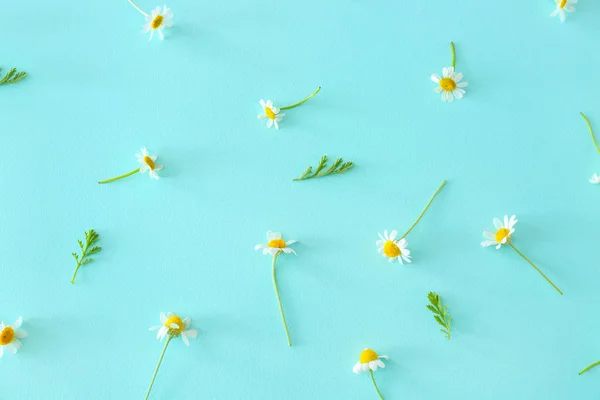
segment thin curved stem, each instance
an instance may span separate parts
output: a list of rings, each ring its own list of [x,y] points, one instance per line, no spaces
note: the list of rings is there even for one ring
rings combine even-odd
[[[452,55],[452,66],[454,69],[456,62],[456,57],[454,43],[452,42],[450,42]]]
[[[586,115],[581,112],[582,113],[580,113],[586,122],[588,126],[594,145],[595,143],[596,148],[600,154],[600,147],[597,141],[596,141],[594,133],[591,125]]]
[[[316,95],[321,89],[321,87],[318,87],[311,95],[299,102],[289,106],[279,108],[282,110],[290,109],[298,106],[302,104],[310,99]]]
[[[590,365],[580,372],[579,371],[579,375],[581,375],[592,368],[598,365],[600,365],[600,361],[598,361]]]
[[[161,354],[160,358],[156,367],[149,387],[147,393],[144,400],[148,400],[155,380],[160,367],[162,362],[168,346],[173,337],[169,335],[166,342]]]
[[[135,8],[141,13],[145,16],[148,17],[149,14],[144,11],[136,4],[135,4],[133,0],[128,0],[131,5]]]
[[[277,283],[276,278],[276,260],[281,251],[273,255],[272,270],[272,277],[276,295],[280,312],[282,319],[287,339],[288,344],[291,348],[292,345],[285,317],[284,312],[281,301]]]
[[[546,281],[552,285],[562,296],[564,294],[563,293],[546,275],[534,264],[521,252],[511,243],[509,241],[509,246],[511,247],[526,261],[538,272],[542,275]]]
[[[100,184],[103,184],[111,182],[128,177],[135,174],[139,172],[139,168],[136,169],[126,174],[122,175],[109,179],[97,182]]]
[[[445,179],[440,186],[436,191],[429,201],[425,208],[422,212],[418,218],[408,230],[404,234],[401,238],[405,238],[416,226],[418,224],[429,208],[434,200],[441,190],[445,185],[447,181]]]
[[[385,400],[384,399],[379,389],[378,388],[377,384],[375,380],[374,375],[372,370],[369,370],[372,381],[375,388],[381,400]]]
[[[75,279],[78,271],[81,265],[81,261],[80,263],[79,261],[74,272],[71,283],[73,284],[75,283]]]

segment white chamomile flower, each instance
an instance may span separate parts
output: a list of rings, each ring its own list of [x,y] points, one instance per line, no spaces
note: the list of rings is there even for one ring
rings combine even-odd
[[[361,353],[358,362],[354,365],[353,370],[354,374],[359,374],[363,372],[372,371],[377,371],[378,368],[385,368],[385,365],[381,359],[389,359],[389,357],[384,355],[380,356],[373,350],[366,348]]]
[[[16,354],[18,350],[22,348],[22,342],[19,340],[28,336],[27,332],[19,328],[21,327],[22,323],[22,317],[19,317],[16,322],[12,325],[5,325],[3,321],[0,324],[0,357],[2,357],[5,349],[12,354]]]
[[[379,232],[378,234],[380,238],[376,243],[379,253],[388,258],[389,262],[393,262],[396,258],[403,266],[403,260],[410,264],[411,262],[410,250],[407,247],[407,240],[403,238],[397,240],[398,230],[391,231],[389,235],[386,229],[382,236]]]
[[[142,33],[146,33],[150,32],[150,36],[149,40],[152,40],[155,30],[162,41],[164,38],[163,29],[165,28],[172,27],[173,12],[165,4],[162,9],[162,11],[160,6],[158,6],[153,10],[152,10],[150,15],[146,15],[146,19],[147,23],[143,27]]]
[[[564,22],[566,18],[566,12],[572,13],[576,11],[574,4],[578,4],[578,0],[555,0],[556,5],[556,9],[549,15],[552,17],[559,16],[561,22]]]
[[[141,149],[142,155],[136,154],[136,158],[137,158],[141,165],[138,172],[143,173],[149,170],[149,176],[155,179],[159,179],[159,175],[155,172],[163,169],[163,165],[159,164],[155,164],[157,157],[156,155],[150,156],[148,154],[147,149],[144,147]]]
[[[194,329],[189,329],[191,322],[190,318],[183,319],[169,311],[168,313],[161,313],[160,316],[161,325],[151,327],[150,331],[158,330],[157,337],[161,342],[166,336],[167,338],[150,384],[145,399],[147,400],[149,397],[158,372],[167,349],[172,339],[180,337],[186,346],[190,346],[188,338],[196,339],[198,332]]]
[[[262,98],[259,102],[263,109],[263,113],[259,114],[257,118],[262,119],[268,118],[267,127],[270,128],[274,125],[276,129],[280,129],[278,123],[283,120],[285,113],[280,113],[281,110],[273,105],[273,102],[270,100],[265,102]]]
[[[518,221],[515,215],[514,215],[509,218],[508,216],[504,216],[504,222],[497,218],[494,218],[493,221],[496,231],[495,233],[484,231],[483,235],[487,240],[481,242],[482,247],[495,246],[497,250],[503,245],[510,243],[511,237],[515,230],[514,226]]]
[[[290,245],[297,242],[296,240],[283,241],[281,232],[276,232],[268,231],[267,236],[268,244],[259,244],[255,246],[255,250],[262,249],[264,255],[268,254],[274,256],[282,252],[288,254],[292,253],[296,255],[296,253],[293,249],[288,247]]]
[[[431,80],[439,85],[434,89],[436,93],[441,93],[442,102],[453,102],[455,96],[458,100],[462,99],[465,93],[464,87],[468,86],[468,82],[461,82],[463,78],[463,74],[454,72],[454,67],[445,67],[442,71],[442,77],[436,74],[431,74]]]
[[[109,179],[97,182],[100,184],[103,184],[111,182],[122,179],[128,177],[137,173],[143,173],[149,170],[149,176],[157,180],[159,179],[159,175],[155,172],[163,169],[163,165],[159,164],[155,164],[157,157],[157,155],[149,156],[147,150],[144,146],[141,150],[142,155],[136,154],[136,157],[141,166],[128,173]]]
[[[189,338],[195,339],[197,337],[198,331],[194,329],[189,329],[191,322],[190,318],[183,319],[171,312],[165,313],[161,313],[160,316],[161,325],[152,327],[148,330],[153,331],[158,330],[157,337],[161,341],[167,336],[172,338],[181,337],[185,345],[189,347]]]
[[[274,125],[279,130],[279,124],[282,120],[285,114],[280,111],[294,108],[304,103],[316,95],[320,91],[321,87],[318,87],[311,95],[300,101],[294,104],[287,106],[279,108],[275,107],[270,99],[265,102],[262,98],[259,102],[264,112],[258,115],[258,119],[268,119],[267,123],[267,127],[270,128]]]
[[[289,331],[279,293],[276,276],[276,263],[278,256],[284,253],[288,254],[292,253],[296,255],[296,252],[287,246],[297,242],[296,240],[284,241],[280,232],[267,231],[267,236],[268,244],[259,244],[255,246],[255,250],[261,249],[264,255],[270,254],[273,257],[272,262],[272,277],[280,312],[286,335],[288,346],[292,346]]]
[[[388,359],[386,355],[379,356],[374,350],[366,348],[360,355],[359,360],[354,366],[352,371],[356,374],[368,371],[371,377],[374,386],[377,393],[382,400],[383,396],[380,391],[375,380],[373,372],[380,368],[385,368],[385,364],[383,363],[382,359]]]
[[[590,183],[595,184],[600,184],[600,176],[594,173],[594,174],[589,180]]]

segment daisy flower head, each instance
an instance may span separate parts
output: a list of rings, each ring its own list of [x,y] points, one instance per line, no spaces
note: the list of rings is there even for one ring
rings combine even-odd
[[[21,329],[20,328],[22,324],[22,317],[19,317],[15,323],[11,325],[5,325],[4,321],[0,322],[0,357],[2,357],[5,349],[12,354],[16,354],[18,350],[22,348],[22,342],[19,340],[28,336],[27,332]]]
[[[600,176],[594,173],[594,174],[589,180],[590,183],[595,184],[600,184]]]
[[[157,155],[149,156],[146,147],[141,148],[142,155],[136,154],[136,158],[141,165],[138,172],[143,173],[149,170],[149,177],[159,180],[159,175],[155,172],[163,169],[163,165],[159,164],[154,164],[157,159]]]
[[[411,263],[410,251],[407,247],[407,240],[403,238],[397,239],[398,231],[396,230],[391,231],[389,236],[387,230],[385,230],[383,235],[379,233],[378,234],[380,238],[376,243],[379,253],[388,258],[389,262],[393,262],[396,258],[403,266],[404,262]]]
[[[465,93],[464,87],[468,86],[468,82],[462,82],[463,74],[455,72],[454,67],[445,67],[442,71],[442,76],[435,74],[431,74],[431,80],[439,85],[434,90],[434,91],[441,94],[442,101],[447,102],[453,102],[455,96],[458,100],[462,99]]]
[[[263,109],[263,113],[259,114],[257,118],[262,119],[268,118],[267,124],[267,128],[271,128],[274,125],[276,129],[279,129],[279,125],[278,123],[282,121],[285,114],[280,112],[281,110],[273,105],[273,101],[269,100],[265,102],[262,98],[259,102]]]
[[[150,32],[150,36],[149,40],[152,40],[155,30],[162,41],[164,37],[163,29],[165,28],[172,27],[173,12],[165,4],[162,9],[158,6],[152,10],[150,14],[145,15],[147,23],[143,27],[142,33],[146,33]]]
[[[296,240],[283,241],[281,232],[277,232],[267,231],[267,239],[268,243],[264,244],[259,244],[255,246],[255,250],[262,249],[264,256],[268,254],[272,256],[278,255],[282,252],[288,254],[292,253],[297,255],[295,251],[291,248],[287,246],[297,242]]]
[[[574,5],[578,3],[578,0],[554,0],[556,4],[556,9],[549,15],[552,17],[559,16],[561,22],[564,22],[566,18],[566,12],[572,13],[576,11]]]
[[[363,372],[372,371],[377,371],[378,368],[385,368],[385,364],[383,363],[382,359],[389,359],[389,357],[384,355],[380,356],[373,350],[366,348],[361,353],[359,357],[359,361],[354,365],[353,370],[354,374],[359,374]]]
[[[151,327],[149,331],[157,331],[157,338],[161,341],[167,336],[171,338],[181,337],[185,345],[189,347],[189,338],[195,339],[197,337],[198,331],[194,329],[189,329],[191,322],[190,318],[183,319],[171,312],[165,313],[161,313],[160,316],[161,325]]]
[[[492,219],[496,230],[494,234],[494,232],[483,231],[483,235],[487,240],[482,241],[481,244],[482,247],[486,247],[495,245],[497,249],[506,244],[510,244],[512,238],[512,234],[515,232],[514,226],[518,221],[515,215],[514,215],[509,218],[508,216],[504,216],[504,222],[497,218]]]

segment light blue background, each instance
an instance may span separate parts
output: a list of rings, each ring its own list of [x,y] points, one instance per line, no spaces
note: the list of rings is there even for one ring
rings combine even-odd
[[[596,399],[600,394],[600,368],[578,377],[577,372],[600,357],[598,306],[600,207],[600,188],[586,182],[600,163],[579,110],[585,112],[600,132],[598,85],[600,2],[584,0],[563,24],[547,15],[555,8],[551,0],[522,2],[452,1],[170,1],[175,23],[164,42],[139,34],[144,18],[124,0],[109,2],[44,1],[12,2],[0,27],[2,68],[15,66],[31,74],[22,84],[0,87],[0,148],[2,152],[0,209],[2,282],[0,317],[10,324],[22,314],[29,335],[20,354],[0,359],[0,398],[49,399],[142,399],[162,347],[147,327],[157,324],[160,311],[173,311],[192,318],[201,335],[187,349],[179,340],[169,348],[153,392],[153,399],[376,399],[369,377],[351,373],[360,351],[367,346],[391,357],[386,369],[375,374],[385,399]],[[270,228],[298,241],[297,256],[280,257],[278,280],[294,346],[287,348],[270,278],[270,259],[253,250]],[[407,238],[415,260],[410,266],[390,264],[376,253],[377,232],[409,227],[443,179],[449,182],[419,226]],[[492,228],[492,217],[515,213],[520,220],[513,240],[566,293],[561,297],[510,249],[481,249],[482,230]],[[450,64],[449,40],[457,43],[457,68],[469,83],[464,101],[444,105],[428,77]],[[140,175],[100,187],[96,182],[134,169],[140,146],[147,146],[166,165],[159,182]],[[278,132],[257,119],[259,98],[272,99],[281,106],[300,100],[320,85],[324,88],[313,100],[289,112]],[[315,165],[323,154],[354,161],[357,167],[346,175],[304,182],[291,182],[309,165]],[[98,230],[104,250],[79,273],[76,286],[70,284],[77,241],[89,227]],[[449,305],[454,319],[453,340],[445,341],[426,306],[428,290],[437,291]],[[157,4],[140,0],[140,6],[148,11]]]

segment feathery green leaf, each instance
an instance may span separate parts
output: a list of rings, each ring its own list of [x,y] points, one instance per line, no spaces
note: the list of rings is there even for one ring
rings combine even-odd
[[[434,318],[438,324],[445,328],[439,330],[445,334],[447,339],[451,339],[451,316],[448,312],[448,307],[442,303],[442,301],[438,294],[434,292],[428,292],[428,299],[431,304],[426,305],[427,308],[434,313]]]
[[[323,177],[328,175],[341,174],[351,169],[355,165],[351,162],[344,162],[342,157],[338,159],[327,169],[327,157],[325,154],[321,159],[319,163],[314,172],[312,166],[309,166],[299,178],[292,179],[295,181],[307,180],[308,179]]]
[[[27,76],[27,72],[22,71],[18,73],[16,68],[11,68],[7,74],[1,79],[0,80],[0,85],[9,84],[13,84],[18,82],[25,78]]]
[[[78,271],[81,266],[87,264],[94,260],[90,256],[97,253],[102,249],[98,246],[90,247],[98,241],[99,235],[92,229],[84,233],[85,237],[85,246],[81,240],[78,240],[78,243],[81,250],[81,257],[75,253],[71,253],[76,260],[77,264],[71,283],[74,284],[76,276]]]

